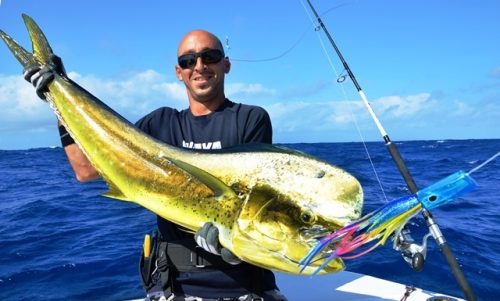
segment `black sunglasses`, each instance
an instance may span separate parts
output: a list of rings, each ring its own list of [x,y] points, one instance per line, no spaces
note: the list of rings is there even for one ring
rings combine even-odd
[[[191,68],[195,66],[199,56],[204,64],[214,64],[220,62],[224,55],[221,50],[217,49],[208,49],[202,51],[198,53],[189,53],[182,55],[178,57],[178,65],[183,69]]]

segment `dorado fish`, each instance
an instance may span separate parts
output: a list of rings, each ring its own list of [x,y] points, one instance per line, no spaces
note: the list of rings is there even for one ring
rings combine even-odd
[[[300,274],[298,263],[317,244],[317,238],[324,236],[359,218],[363,201],[363,193],[359,182],[352,175],[337,167],[299,152],[270,145],[247,146],[213,153],[196,152],[167,145],[145,134],[102,102],[67,77],[56,75],[45,93],[46,99],[68,131],[108,185],[109,191],[105,195],[112,198],[133,202],[172,222],[195,232],[206,222],[212,222],[219,229],[221,245],[227,248],[242,260],[261,267],[294,274]],[[1,37],[23,67],[33,64],[45,65],[50,63],[52,50],[42,31],[30,17],[23,15],[33,45],[33,54],[27,51],[1,30]],[[312,274],[320,265],[323,273],[337,272],[345,268],[342,260],[338,258],[327,263],[322,260],[311,263],[301,274]]]

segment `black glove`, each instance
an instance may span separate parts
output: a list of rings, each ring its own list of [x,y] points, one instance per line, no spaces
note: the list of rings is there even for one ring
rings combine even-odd
[[[205,250],[213,254],[220,255],[224,261],[234,265],[241,263],[242,261],[230,251],[226,248],[221,247],[218,237],[219,235],[219,231],[217,227],[210,222],[207,222],[196,232],[194,237],[197,244]]]
[[[39,65],[31,65],[26,67],[23,71],[23,75],[24,79],[31,83],[35,88],[37,95],[42,99],[46,98],[43,92],[48,92],[47,87],[49,83],[53,80],[55,73],[61,76],[67,76],[61,58],[55,55],[51,55],[51,61],[49,64],[41,66]]]

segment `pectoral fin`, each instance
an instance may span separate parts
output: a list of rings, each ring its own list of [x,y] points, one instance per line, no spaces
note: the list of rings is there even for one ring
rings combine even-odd
[[[213,191],[215,197],[220,197],[224,195],[236,196],[235,192],[223,182],[211,174],[201,169],[182,161],[170,158],[169,160],[177,166],[197,178],[200,182],[204,184],[208,187]]]
[[[223,182],[211,174],[201,169],[182,161],[174,159],[169,159],[170,163],[171,162],[181,169],[193,176],[212,191],[215,198],[218,198],[224,196],[235,197],[236,195],[234,191]],[[103,194],[103,196],[126,201],[131,201],[122,191],[121,189],[110,180],[104,179],[109,189],[108,192]]]

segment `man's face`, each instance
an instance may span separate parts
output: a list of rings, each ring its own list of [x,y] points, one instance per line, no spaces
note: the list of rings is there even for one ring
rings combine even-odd
[[[220,97],[224,98],[224,79],[225,73],[229,72],[230,64],[228,60],[224,58],[215,63],[205,63],[201,56],[196,56],[194,65],[189,67],[183,68],[177,64],[175,68],[177,77],[185,83],[190,101],[195,101],[203,103],[220,100]],[[195,53],[198,54],[207,50],[214,49],[222,51],[221,46],[217,39],[209,33],[202,31],[194,31],[184,38],[181,42],[178,51],[178,56]]]

